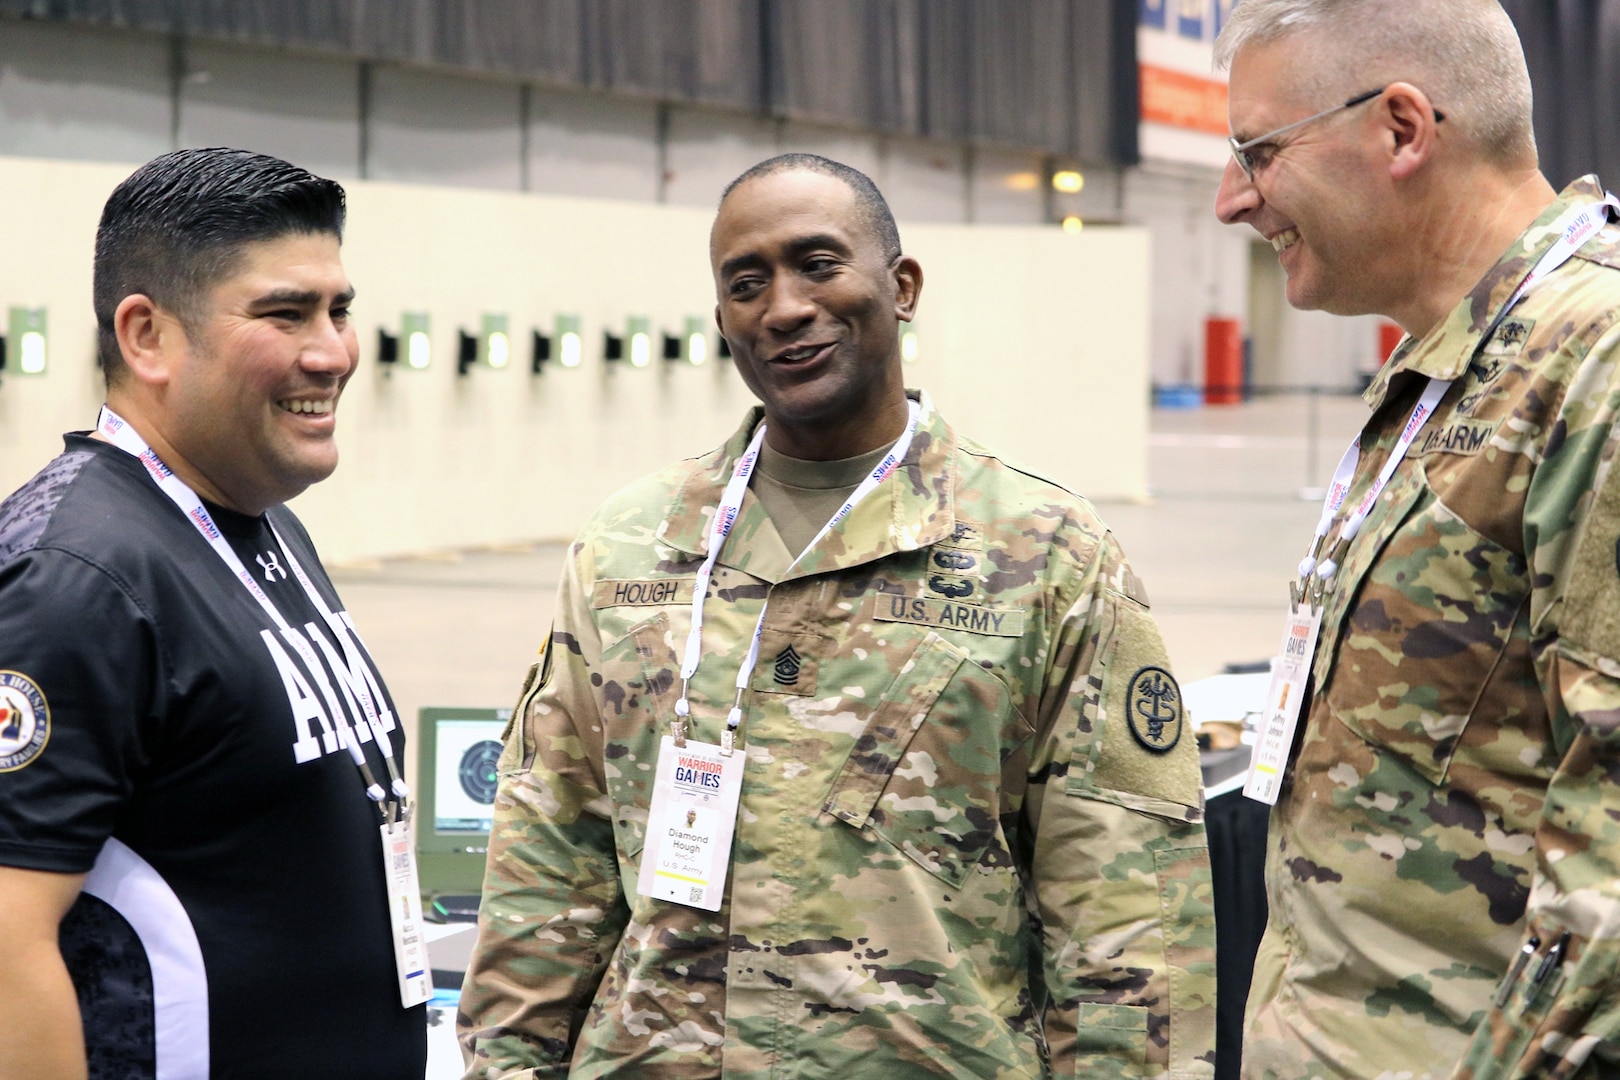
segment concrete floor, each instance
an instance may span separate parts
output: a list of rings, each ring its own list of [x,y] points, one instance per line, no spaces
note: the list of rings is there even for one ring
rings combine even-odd
[[[1287,575],[1300,558],[1320,510],[1319,498],[1302,499],[1302,488],[1323,483],[1367,412],[1358,398],[1324,397],[1316,402],[1314,422],[1309,398],[1269,398],[1241,405],[1153,412],[1150,442],[1151,499],[1143,503],[1101,503],[1098,507],[1146,583],[1176,671],[1184,682],[1219,672],[1226,663],[1265,659],[1276,649],[1285,604]],[[422,706],[509,706],[550,620],[564,544],[544,543],[494,550],[391,560],[377,565],[329,568],[383,674],[409,727]]]

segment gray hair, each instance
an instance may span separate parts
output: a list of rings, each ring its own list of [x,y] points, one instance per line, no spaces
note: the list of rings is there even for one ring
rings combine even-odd
[[[1514,25],[1497,0],[1243,0],[1235,6],[1215,44],[1216,65],[1225,70],[1242,49],[1290,38],[1300,46],[1292,67],[1306,79],[1300,90],[1311,97],[1311,108],[1325,108],[1355,94],[1399,80],[1417,85],[1446,116],[1446,124],[1476,145],[1485,157],[1500,164],[1535,163],[1531,84],[1522,46]]]

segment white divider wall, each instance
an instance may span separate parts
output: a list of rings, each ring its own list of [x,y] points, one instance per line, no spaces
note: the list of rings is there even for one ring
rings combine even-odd
[[[708,209],[352,181],[344,258],[359,295],[354,309],[362,359],[339,408],[339,472],[294,502],[329,562],[532,539],[567,539],[606,493],[675,458],[702,452],[726,437],[753,399],[730,366],[713,355],[701,368],[661,359],[662,333],[679,333],[693,314],[712,327],[713,292],[707,257]],[[1146,233],[1135,229],[1094,229],[1073,237],[1051,228],[902,224],[904,244],[924,265],[925,285],[918,322],[921,353],[906,381],[925,386],[957,428],[1093,498],[1139,498],[1146,489],[1148,269]],[[90,427],[101,393],[89,297],[93,237],[100,206],[128,167],[0,158],[0,197],[13,209],[12,244],[0,267],[0,312],[14,304],[49,307],[50,368],[44,377],[0,376],[0,492],[10,492],[57,451],[64,430]],[[407,310],[430,313],[433,360],[427,371],[386,370],[376,361],[378,327],[395,332]],[[513,359],[508,369],[455,374],[457,329],[477,333],[485,312],[508,315]],[[569,371],[553,359],[539,377],[529,374],[531,329],[550,334],[557,312],[581,316],[585,363]],[[603,331],[622,333],[630,316],[649,317],[654,357],[646,370],[602,360]]]

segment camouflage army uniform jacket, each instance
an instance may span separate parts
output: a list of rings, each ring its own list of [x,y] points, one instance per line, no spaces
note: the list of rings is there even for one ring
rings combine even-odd
[[[1329,592],[1314,670],[1315,690],[1288,783],[1273,813],[1267,874],[1270,917],[1248,1005],[1244,1074],[1250,1078],[1507,1078],[1620,1076],[1620,744],[1620,474],[1612,475],[1620,391],[1620,228],[1611,223],[1522,300],[1486,341],[1480,339],[1519,283],[1556,239],[1549,226],[1573,204],[1603,197],[1593,177],[1568,187],[1447,318],[1423,339],[1405,341],[1366,393],[1374,413],[1361,435],[1362,456],[1346,506],[1358,505],[1430,378],[1455,379],[1365,522]],[[1561,963],[1548,954],[1566,934]]]
[[[1054,1075],[1107,1078],[1212,1076],[1213,924],[1196,749],[1139,584],[1088,503],[960,439],[924,401],[919,428],[903,464],[788,573],[791,558],[751,492],[720,555],[704,607],[703,663],[691,681],[692,737],[716,743],[762,602],[770,604],[741,734],[748,754],[726,901],[717,914],[636,895],[659,738],[671,729],[694,581],[719,495],[761,414],[757,408],[726,446],[628,487],[599,510],[570,551],[547,653],[520,700],[502,762],[479,936],[458,1023],[471,1076],[733,1078],[961,1077],[986,1080]],[[776,660],[793,647],[796,677],[782,681]],[[1159,723],[1129,725],[1129,700]]]

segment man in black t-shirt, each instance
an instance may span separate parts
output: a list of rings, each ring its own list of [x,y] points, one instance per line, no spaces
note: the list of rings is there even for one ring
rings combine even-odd
[[[64,452],[0,505],[0,1010],[0,1075],[9,1078],[328,1077],[419,1080],[425,1070],[424,972],[399,909],[403,880],[384,852],[405,802],[401,733],[387,691],[301,525],[282,504],[333,472],[335,407],[358,356],[347,308],[354,294],[339,260],[345,201],[341,187],[276,159],[226,149],[171,152],[143,166],[111,194],[98,229],[93,292],[108,400],[94,433],[69,433]]]

